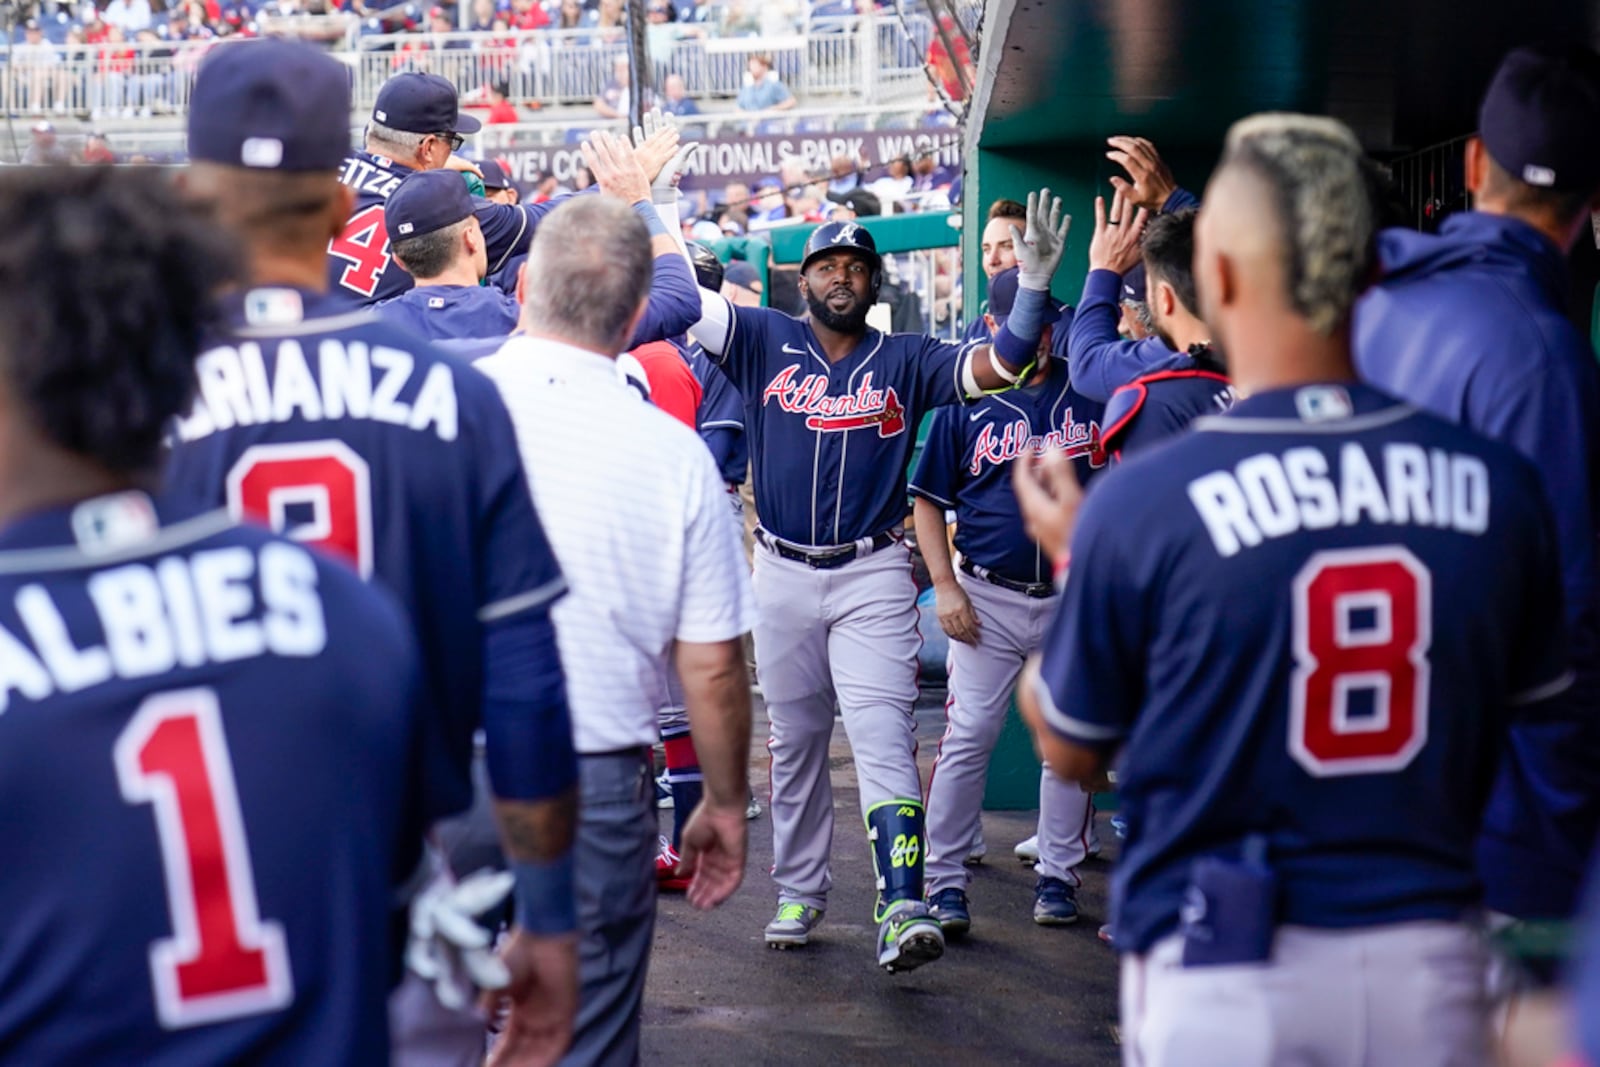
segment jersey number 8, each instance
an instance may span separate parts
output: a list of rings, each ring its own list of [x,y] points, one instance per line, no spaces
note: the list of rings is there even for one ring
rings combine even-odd
[[[1300,571],[1293,584],[1293,645],[1296,664],[1291,683],[1289,749],[1294,759],[1312,776],[1325,777],[1399,771],[1408,765],[1427,742],[1432,608],[1430,571],[1409,551],[1399,546],[1317,552]],[[1360,696],[1365,707],[1363,714],[1356,711]]]

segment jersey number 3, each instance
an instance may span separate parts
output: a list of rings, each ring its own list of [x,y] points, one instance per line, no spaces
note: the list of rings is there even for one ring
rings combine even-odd
[[[143,703],[115,743],[114,760],[122,796],[130,803],[154,806],[173,936],[153,943],[149,954],[158,1018],[170,1030],[280,1010],[293,1000],[292,981],[282,927],[260,920],[249,853],[216,693],[202,688],[154,695]]]
[[[1309,773],[1318,777],[1394,772],[1405,768],[1427,743],[1432,605],[1430,572],[1410,551],[1398,546],[1317,552],[1300,571],[1293,584],[1293,643],[1296,666],[1292,677],[1288,744],[1292,757]]]

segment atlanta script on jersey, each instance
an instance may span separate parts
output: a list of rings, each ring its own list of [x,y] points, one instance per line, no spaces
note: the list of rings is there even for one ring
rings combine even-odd
[[[342,566],[219,512],[197,514],[135,492],[28,515],[0,530],[0,837],[6,872],[0,889],[0,1058],[17,1064],[147,1065],[382,1063],[387,1058],[386,993],[393,960],[387,933],[394,884],[416,861],[423,826],[416,820],[419,674],[415,648],[402,612]]]
[[[910,485],[910,491],[958,514],[955,543],[964,557],[1002,577],[1025,584],[1052,580],[1052,565],[1025,533],[1013,488],[1011,464],[1017,457],[1055,450],[1065,451],[1073,460],[1080,482],[1086,485],[1105,462],[1099,446],[1104,405],[1086,399],[1072,389],[1063,364],[1052,364],[1052,373],[1044,382],[1021,390],[985,397],[966,408],[948,407],[937,410]]]
[[[746,432],[753,464],[757,509],[763,527],[781,539],[804,545],[835,545],[899,528],[905,513],[906,469],[920,418],[931,408],[965,401],[960,381],[962,361],[973,345],[958,346],[920,335],[882,333],[869,329],[855,350],[837,363],[828,362],[808,323],[772,309],[736,307],[720,357],[710,353],[744,396]]]
[[[1109,750],[1126,744],[1118,780],[1130,833],[1116,876],[1118,948],[1139,953],[1176,927],[1195,857],[1237,858],[1247,835],[1264,835],[1278,880],[1281,922],[1327,929],[1459,917],[1480,901],[1472,848],[1510,720],[1569,685],[1553,525],[1532,468],[1512,451],[1357,384],[1274,390],[1243,399],[1228,415],[1199,419],[1186,437],[1156,446],[1103,477],[1081,509],[1061,609],[1043,648],[1041,700],[1051,725],[1069,740]]]

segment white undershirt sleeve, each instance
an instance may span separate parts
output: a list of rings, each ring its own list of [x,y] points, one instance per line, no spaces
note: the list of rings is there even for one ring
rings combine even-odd
[[[732,305],[721,295],[702,288],[700,292],[702,314],[700,320],[689,328],[689,335],[702,346],[710,356],[719,357],[726,355],[735,317]]]

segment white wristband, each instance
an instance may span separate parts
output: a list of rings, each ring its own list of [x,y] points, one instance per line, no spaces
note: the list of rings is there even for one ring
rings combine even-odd
[[[975,352],[969,352],[963,361],[962,370],[962,385],[968,398],[977,399],[983,396],[984,392],[976,379],[973,365]]]
[[[1006,369],[1005,365],[997,356],[994,349],[991,345],[988,351],[991,367],[998,376],[1010,385],[1016,385],[1021,379],[1021,373],[1014,374]]]
[[[1052,275],[1048,273],[1025,273],[1019,272],[1018,279],[1019,288],[1041,291],[1049,291]]]

